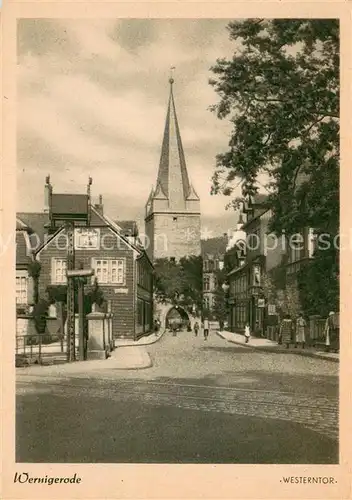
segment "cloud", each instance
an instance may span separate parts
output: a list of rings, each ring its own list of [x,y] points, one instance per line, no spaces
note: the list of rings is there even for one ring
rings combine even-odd
[[[152,185],[156,179],[169,90],[167,82],[170,65],[176,65],[174,92],[182,139],[190,176],[201,198],[203,220],[217,228],[232,217],[224,208],[229,199],[209,195],[216,153],[226,150],[230,126],[207,109],[217,101],[217,96],[208,84],[209,68],[219,57],[232,55],[234,44],[227,39],[226,20],[78,20],[21,19],[18,24],[18,64],[17,83],[19,104],[18,109],[18,209],[23,210],[42,210],[44,176],[51,172],[55,191],[85,190],[88,174],[93,176],[93,193],[104,195],[106,209],[113,217],[136,218],[143,221],[145,203]]]

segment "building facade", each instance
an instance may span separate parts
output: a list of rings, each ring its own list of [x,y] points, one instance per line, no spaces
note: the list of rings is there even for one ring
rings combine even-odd
[[[190,181],[187,169],[176,112],[173,94],[174,79],[170,78],[170,93],[159,167],[155,189],[153,188],[146,204],[145,221],[146,245],[149,258],[153,261],[159,258],[169,258],[178,260],[182,257],[193,255],[200,255],[201,251],[200,244],[200,199]]]
[[[232,331],[243,330],[247,321],[253,333],[264,335],[272,328],[276,328],[282,314],[288,313],[293,316],[297,315],[301,308],[297,279],[297,273],[307,261],[312,258],[314,250],[314,238],[312,229],[304,228],[298,234],[289,236],[285,234],[278,238],[269,232],[269,223],[273,213],[267,203],[267,196],[259,194],[245,201],[242,210],[246,220],[242,228],[246,232],[245,252],[238,252],[238,257],[228,275],[230,290],[230,298],[229,323]]]
[[[26,247],[29,259],[40,263],[40,274],[38,282],[39,298],[45,298],[49,287],[67,285],[67,272],[68,235],[66,226],[62,221],[70,216],[75,221],[74,236],[74,259],[76,268],[93,269],[94,274],[87,288],[97,280],[105,301],[113,315],[112,324],[114,338],[124,337],[136,339],[152,330],[153,316],[153,266],[144,249],[138,240],[137,226],[131,221],[117,223],[105,215],[101,197],[98,204],[92,206],[89,195],[61,194],[53,194],[51,185],[47,183],[46,190],[49,194],[46,212],[37,214],[27,213],[18,213],[17,218],[17,225],[32,236]],[[20,300],[26,295],[22,290],[24,284],[20,282],[18,273],[25,270],[20,269],[19,261],[16,272],[16,292]],[[28,293],[29,283],[27,279],[27,304],[33,300],[33,294]],[[88,218],[88,224],[79,222],[85,212]]]
[[[228,239],[226,234],[221,237],[211,238],[201,241],[201,245],[203,266],[203,304],[204,312],[212,315],[212,313],[216,304],[216,298],[217,290],[219,285],[218,280],[219,272],[224,269],[224,257],[228,240]]]

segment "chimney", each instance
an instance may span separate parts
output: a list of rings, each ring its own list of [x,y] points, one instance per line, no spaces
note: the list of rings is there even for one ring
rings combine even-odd
[[[99,201],[98,203],[94,205],[94,207],[98,212],[99,213],[102,215],[103,215],[103,198],[101,194],[99,196]]]
[[[52,187],[50,183],[50,176],[49,174],[46,178],[46,181],[44,189],[44,213],[50,213],[51,203]]]

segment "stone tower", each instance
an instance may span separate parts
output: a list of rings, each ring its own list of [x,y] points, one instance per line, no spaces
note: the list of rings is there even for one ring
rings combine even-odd
[[[170,92],[158,174],[155,188],[151,192],[146,205],[145,226],[147,249],[148,254],[152,261],[159,258],[173,258],[177,260],[184,256],[195,255],[200,255],[201,251],[200,240],[200,200],[189,179],[174,102],[173,91],[174,79],[170,78]]]

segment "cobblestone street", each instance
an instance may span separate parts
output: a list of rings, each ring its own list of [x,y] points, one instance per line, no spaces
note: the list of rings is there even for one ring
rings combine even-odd
[[[168,333],[158,342],[147,347],[154,364],[147,370],[111,370],[108,359],[101,368],[71,370],[66,365],[22,369],[18,371],[18,383],[17,452],[19,461],[64,461],[161,462],[308,463],[338,463],[338,365],[329,361],[280,353],[276,354],[260,352],[227,343],[212,332],[208,341],[187,332],[181,332],[175,337]],[[51,429],[61,429],[50,437],[52,447],[43,446],[41,436]],[[87,438],[83,453],[80,432]],[[76,443],[76,449],[67,449],[67,442]],[[72,426],[63,423],[66,417],[72,422]],[[144,437],[139,441],[142,428]],[[120,445],[111,447],[111,442]]]

